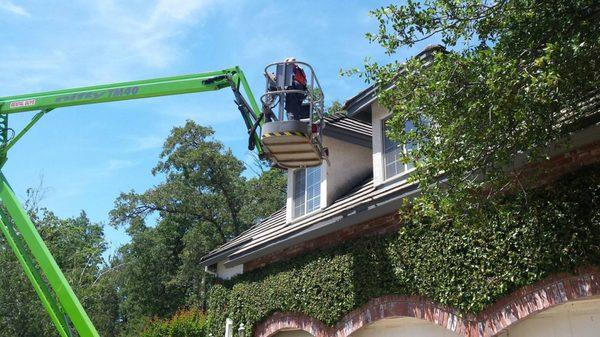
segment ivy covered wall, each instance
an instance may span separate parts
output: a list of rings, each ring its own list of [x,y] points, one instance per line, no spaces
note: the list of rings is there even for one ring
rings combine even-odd
[[[594,165],[565,176],[549,186],[530,191],[525,195],[504,197],[502,208],[491,210],[486,218],[468,226],[458,226],[419,222],[402,223],[398,234],[384,237],[369,237],[354,241],[323,251],[315,252],[242,275],[223,284],[215,285],[210,291],[208,305],[208,330],[215,336],[223,335],[225,318],[230,317],[237,324],[244,323],[249,331],[274,312],[293,312],[305,314],[332,326],[345,315],[366,303],[369,299],[385,295],[419,295],[468,313],[477,313],[500,298],[521,287],[532,284],[555,272],[569,272],[580,266],[600,266],[600,165]]]

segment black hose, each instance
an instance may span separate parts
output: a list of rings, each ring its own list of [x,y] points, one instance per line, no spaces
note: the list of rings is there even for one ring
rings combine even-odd
[[[259,118],[257,119],[249,131],[249,135],[248,148],[251,152],[252,151],[255,149],[255,140],[254,136],[257,128],[261,121],[262,121],[264,114],[260,114]]]

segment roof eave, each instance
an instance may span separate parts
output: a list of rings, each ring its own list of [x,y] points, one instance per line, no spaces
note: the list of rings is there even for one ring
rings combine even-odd
[[[372,147],[372,137],[367,135],[356,132],[350,131],[342,128],[332,126],[324,128],[323,133],[324,136],[329,136],[340,140],[346,142],[365,147],[370,148]]]
[[[390,198],[384,199],[369,205],[359,205],[349,210],[342,215],[333,215],[329,218],[320,221],[309,227],[282,237],[275,241],[270,241],[265,244],[243,254],[233,254],[229,255],[229,259],[223,264],[227,267],[232,267],[261,257],[271,253],[279,251],[284,248],[294,244],[299,243],[334,232],[353,225],[372,220],[397,210],[401,200],[415,195],[418,191],[418,185],[413,183],[405,186]]]
[[[244,240],[240,241],[239,243],[221,251],[217,251],[212,254],[204,255],[200,260],[199,264],[201,267],[210,266],[215,264],[226,259],[228,255],[232,251],[253,240],[251,238]]]
[[[343,107],[343,110],[347,111],[347,115],[350,117],[356,117],[367,110],[376,99],[377,85],[373,84],[350,99],[346,101]]]

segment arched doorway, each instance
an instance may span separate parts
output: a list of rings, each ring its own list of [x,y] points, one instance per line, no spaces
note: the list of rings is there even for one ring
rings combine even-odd
[[[381,319],[358,330],[349,335],[349,337],[460,337],[460,335],[431,322],[425,320],[409,317],[402,317],[400,318],[393,318]]]
[[[282,330],[284,331],[280,331],[273,335],[273,337],[314,337],[313,335],[303,330]]]
[[[574,301],[562,304],[536,314],[527,317],[506,329],[506,330],[498,335],[498,337],[545,337],[549,336],[556,337],[596,337],[600,336],[600,297],[595,297],[590,299]]]

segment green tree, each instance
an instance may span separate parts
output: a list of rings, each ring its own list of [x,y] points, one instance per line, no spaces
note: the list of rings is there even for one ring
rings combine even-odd
[[[203,312],[196,310],[179,311],[171,318],[167,320],[153,320],[143,332],[140,336],[143,337],[199,337],[206,336],[206,318]]]
[[[437,0],[409,1],[403,5],[391,5],[374,10],[372,14],[379,22],[379,31],[367,34],[368,39],[381,45],[390,54],[395,54],[399,48],[429,41],[442,41],[450,52],[438,52],[429,60],[412,59],[404,63],[397,62],[383,65],[369,62],[361,75],[379,84],[380,88],[392,88],[380,91],[380,102],[393,113],[390,135],[400,142],[413,145],[405,160],[415,162],[417,169],[413,179],[418,180],[424,193],[413,205],[424,215],[441,221],[472,222],[483,216],[479,211],[490,206],[499,207],[494,201],[496,196],[508,192],[527,193],[520,187],[527,185],[512,165],[518,157],[530,162],[545,159],[549,145],[562,142],[577,125],[572,122],[586,116],[585,106],[590,97],[597,94],[597,84],[600,80],[600,2],[589,0],[545,1],[525,0]],[[408,122],[415,125],[416,129],[405,128]],[[442,171],[445,178],[442,182],[439,178]]]
[[[30,215],[42,237],[58,263],[66,277],[99,330],[104,335],[110,336],[118,319],[118,303],[112,295],[115,287],[107,286],[102,275],[103,255],[106,246],[101,225],[92,223],[84,212],[76,217],[61,219],[49,210],[37,207],[39,202],[29,199],[27,205],[35,207],[30,208]],[[41,303],[13,253],[3,239],[0,243],[0,296],[0,336],[57,336],[57,333]]]
[[[326,114],[329,115],[330,115],[343,111],[343,104],[338,101],[339,100],[334,100],[326,109]]]
[[[188,306],[201,306],[204,296],[205,274],[198,266],[199,259],[209,251],[235,237],[259,220],[264,218],[283,206],[285,195],[285,177],[282,171],[259,166],[260,171],[256,177],[248,179],[244,175],[245,165],[220,143],[212,138],[214,132],[189,120],[184,126],[174,128],[166,141],[158,163],[151,173],[164,178],[162,182],[142,193],[131,192],[122,194],[115,202],[115,207],[111,214],[111,223],[116,226],[125,226],[131,237],[131,242],[119,249],[123,264],[122,281],[124,319],[128,320],[132,331],[139,331],[149,318],[157,317],[166,318]]]

